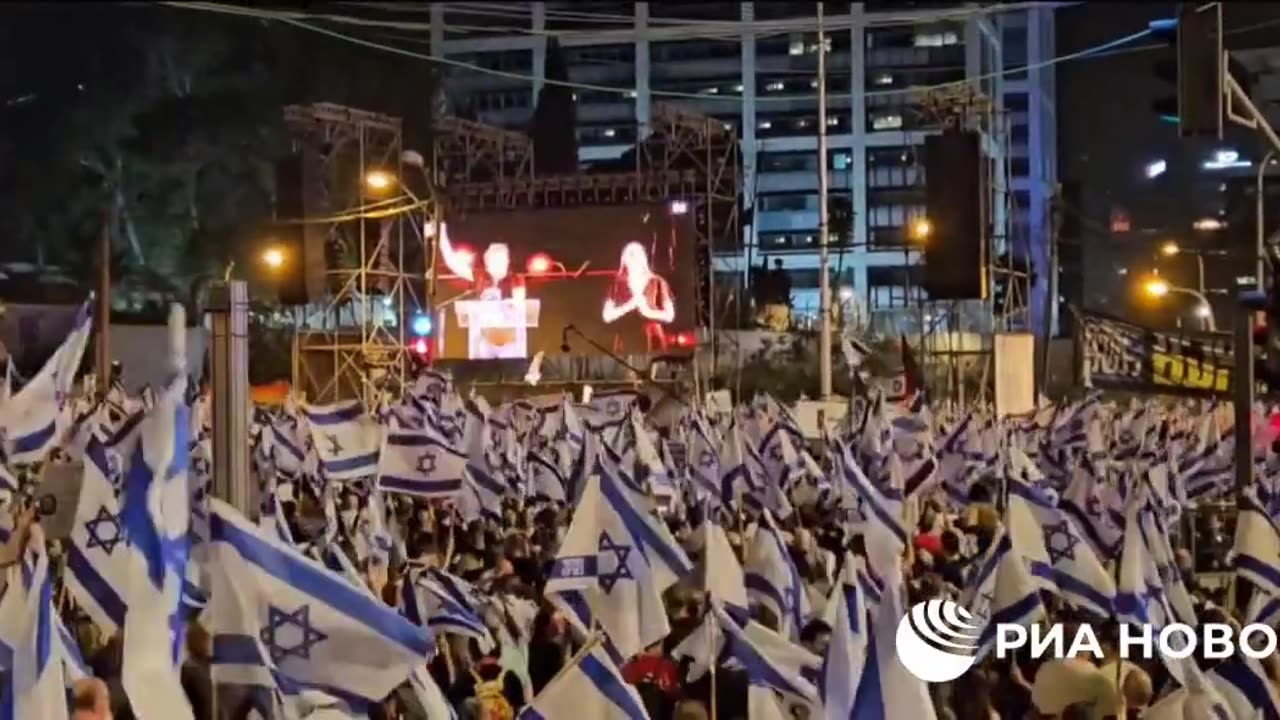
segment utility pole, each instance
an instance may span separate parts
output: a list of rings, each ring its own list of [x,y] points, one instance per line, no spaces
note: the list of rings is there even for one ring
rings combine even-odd
[[[251,482],[248,444],[243,441],[249,431],[250,397],[248,379],[248,298],[246,282],[241,281],[214,282],[209,288],[208,311],[211,316],[212,340],[211,354],[213,443],[213,488],[215,496],[229,503],[248,516],[256,507],[256,485]]]
[[[1039,392],[1044,395],[1048,385],[1050,362],[1050,348],[1058,318],[1059,276],[1059,249],[1062,215],[1065,211],[1062,188],[1059,183],[1055,190],[1048,230],[1049,256],[1048,260],[1047,289],[1043,311],[1044,333],[1044,341],[1042,353]]]
[[[829,272],[828,171],[826,97],[826,41],[824,27],[823,2],[819,1],[817,5],[818,119],[818,135],[817,140],[819,183],[819,200],[818,204],[820,264],[819,271],[820,311],[820,393],[824,401],[832,396],[832,327],[831,292]]]
[[[112,362],[110,348],[111,271],[110,267],[112,244],[111,240],[116,218],[114,199],[109,199],[104,214],[98,251],[99,259],[99,272],[95,314],[97,334],[95,351],[96,377],[97,388],[100,396],[104,398],[110,387]]]

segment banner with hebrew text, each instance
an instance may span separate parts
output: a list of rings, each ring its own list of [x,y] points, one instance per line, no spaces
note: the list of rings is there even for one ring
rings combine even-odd
[[[1154,330],[1096,313],[1075,310],[1079,330],[1078,359],[1081,379],[1086,386],[1133,392],[1226,397],[1230,395],[1234,369],[1233,336],[1228,333],[1162,331]]]

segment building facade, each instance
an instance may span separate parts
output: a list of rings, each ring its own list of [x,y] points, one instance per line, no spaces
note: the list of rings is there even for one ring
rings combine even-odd
[[[736,127],[743,148],[744,241],[741,252],[715,257],[716,284],[744,285],[750,267],[781,260],[790,277],[795,315],[812,320],[819,306],[818,122],[826,124],[830,193],[847,197],[854,215],[848,236],[831,238],[831,286],[843,307],[887,330],[913,331],[922,320],[921,259],[908,240],[908,227],[924,214],[923,139],[943,126],[939,97],[926,98],[920,87],[971,88],[965,105],[991,159],[991,217],[998,254],[1008,244],[1046,269],[1050,205],[1056,176],[1052,67],[1033,67],[1053,55],[1053,11],[1037,7],[1010,10],[957,3],[824,2],[827,117],[818,118],[817,21],[814,2],[641,3],[535,2],[501,5],[432,3],[432,50],[449,64],[447,87],[454,103],[465,103],[481,121],[510,128],[526,127],[544,76],[547,35],[554,35],[565,50],[571,80],[577,87],[580,158],[585,163],[617,157],[642,136],[653,102],[675,102]],[[1003,74],[1025,64],[1035,69]],[[989,99],[984,110],[974,96]]]

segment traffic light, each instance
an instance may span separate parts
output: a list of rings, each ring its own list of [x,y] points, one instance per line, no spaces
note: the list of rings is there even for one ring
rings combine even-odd
[[[423,360],[429,359],[431,351],[431,344],[429,340],[434,329],[434,324],[431,316],[424,312],[417,312],[412,316],[409,326],[412,336],[410,343],[410,349]]]
[[[1152,21],[1148,26],[1153,37],[1163,40],[1174,48],[1173,56],[1157,62],[1155,72],[1157,78],[1172,85],[1174,94],[1153,101],[1153,109],[1163,120],[1179,125],[1179,132],[1183,137],[1200,136],[1222,137],[1224,86],[1223,82],[1222,3],[1212,3],[1200,8],[1194,3],[1181,3],[1177,17]]]

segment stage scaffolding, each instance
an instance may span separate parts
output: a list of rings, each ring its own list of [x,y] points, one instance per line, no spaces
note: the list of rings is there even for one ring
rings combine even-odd
[[[409,358],[405,327],[424,306],[428,254],[422,228],[438,223],[437,205],[419,163],[406,162],[400,118],[327,103],[285,107],[285,119],[303,163],[303,201],[306,217],[303,236],[308,294],[312,304],[298,314],[294,345],[293,380],[295,389],[315,404],[359,397],[372,407],[381,388],[395,391],[405,380]],[[392,181],[378,193],[365,180],[376,171]]]
[[[651,119],[634,147],[599,171],[589,169],[567,175],[537,175],[533,142],[524,134],[458,118],[443,118],[437,122],[434,149],[434,176],[446,216],[451,212],[464,212],[684,201],[694,215],[698,244],[697,320],[703,335],[714,343],[714,318],[712,253],[740,250],[739,199],[741,188],[740,151],[736,132],[726,123],[670,105],[658,103],[652,106]]]
[[[961,301],[921,299],[916,302],[920,328],[919,347],[934,386],[946,392],[939,394],[961,404],[992,399],[988,393],[994,367],[994,334],[1006,332],[1030,332],[1033,325],[1030,313],[1031,251],[1028,238],[1012,237],[1013,197],[1008,166],[1010,154],[1007,113],[1000,113],[990,98],[968,84],[927,91],[919,99],[917,109],[929,125],[942,128],[953,127],[978,131],[998,149],[997,158],[984,150],[987,193],[984,217],[987,250],[986,275],[990,292],[986,299]],[[977,398],[967,396],[965,379],[978,371]],[[996,299],[995,288],[1003,288],[1003,297]],[[923,263],[923,253],[916,253],[917,263]],[[923,168],[918,167],[917,177],[924,177]]]

